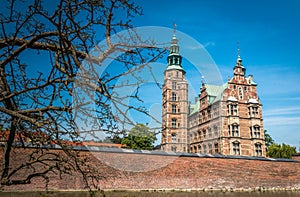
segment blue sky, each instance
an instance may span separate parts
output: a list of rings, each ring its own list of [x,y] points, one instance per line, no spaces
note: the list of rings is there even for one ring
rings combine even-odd
[[[258,84],[258,92],[263,105],[263,110],[264,126],[268,131],[277,143],[287,143],[299,147],[300,139],[300,43],[300,1],[295,0],[279,1],[264,1],[253,0],[249,1],[229,0],[225,1],[221,0],[206,1],[202,0],[189,1],[147,0],[140,0],[136,2],[143,7],[144,15],[136,18],[133,21],[134,26],[162,26],[172,28],[174,21],[176,21],[178,31],[185,33],[194,38],[204,46],[214,60],[221,72],[223,79],[227,79],[228,75],[232,76],[232,72],[237,56],[237,42],[240,42],[241,55],[248,74],[254,74],[254,79]]]
[[[237,56],[237,42],[240,42],[241,55],[248,74],[254,74],[254,79],[258,84],[258,92],[263,105],[263,115],[265,127],[277,143],[287,143],[299,148],[300,138],[300,38],[300,1],[296,0],[275,1],[263,0],[209,0],[191,0],[187,1],[173,0],[135,0],[143,9],[143,15],[133,18],[132,22],[135,27],[148,26],[156,26],[173,28],[174,21],[176,21],[178,31],[181,31],[196,40],[204,46],[217,65],[224,80],[227,79],[228,75],[232,76],[233,69]],[[146,96],[150,96],[154,104],[148,104],[160,114],[161,91],[159,90],[150,94],[147,92],[141,92]],[[198,88],[201,82],[201,78],[196,76],[192,82]],[[185,61],[183,67],[187,70],[194,70]],[[24,54],[25,57],[31,58],[31,54]],[[184,43],[178,43],[182,46]]]

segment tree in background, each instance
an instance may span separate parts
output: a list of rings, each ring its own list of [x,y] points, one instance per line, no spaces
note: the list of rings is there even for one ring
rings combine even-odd
[[[155,142],[157,138],[155,133],[150,131],[148,127],[143,124],[137,124],[131,129],[127,136],[122,139],[122,144],[127,146],[126,147],[126,148],[142,150],[153,150],[154,146],[154,142]]]
[[[296,147],[293,147],[289,145],[287,145],[283,143],[282,145],[274,143],[273,144],[269,146],[267,152],[267,156],[274,158],[286,158],[291,159],[293,154],[297,153],[296,152]]]
[[[99,180],[96,171],[88,168],[86,159],[78,156],[78,152],[68,146],[69,142],[75,143],[84,140],[75,121],[75,116],[81,120],[83,127],[93,125],[93,129],[85,131],[88,135],[97,136],[97,131],[114,132],[119,125],[131,122],[127,117],[128,110],[119,110],[118,106],[132,110],[136,110],[146,113],[143,109],[122,102],[124,98],[113,92],[115,87],[114,82],[126,75],[134,78],[137,71],[160,56],[162,51],[153,46],[153,42],[149,40],[143,40],[134,32],[129,32],[130,38],[119,36],[114,41],[111,35],[122,30],[131,31],[131,18],[142,13],[142,8],[128,0],[108,0],[104,1],[96,0],[66,0],[48,1],[36,0],[32,1],[10,0],[1,2],[0,15],[0,124],[4,125],[8,132],[1,163],[1,185],[30,184],[33,178],[44,178],[46,187],[50,178],[49,174],[69,174],[75,171],[81,173],[87,187]],[[24,159],[19,166],[13,165],[14,159],[10,157],[17,136],[21,136],[18,146],[25,147],[29,146],[36,147],[33,154]],[[101,67],[106,60],[112,60],[119,66],[115,69],[115,73],[106,73],[101,77],[97,72],[97,68]],[[74,98],[74,83],[79,73],[89,75],[78,80],[79,85],[86,87],[86,95]],[[92,113],[84,109],[89,103],[85,100],[88,96],[96,104],[97,116],[90,120],[85,119]],[[47,149],[47,145],[56,145],[62,148],[63,154],[58,154]],[[105,41],[104,47],[97,47],[96,56],[89,53],[100,41]],[[143,80],[137,78],[138,83],[130,84],[122,84],[126,86],[142,84]],[[87,60],[90,67],[82,67],[82,60]],[[139,95],[127,95],[132,99],[139,99]],[[143,146],[148,148],[153,147],[145,142]],[[75,109],[83,109],[77,113],[71,113]],[[115,107],[118,112],[112,112],[111,106]],[[150,143],[155,137],[149,137]],[[39,168],[34,168],[37,164],[42,166]],[[114,58],[115,53],[121,54]],[[23,140],[26,136],[27,142]],[[25,176],[15,176],[16,174]]]
[[[269,133],[267,133],[267,130],[264,130],[265,142],[266,147],[270,147],[273,143],[274,145],[274,141]]]

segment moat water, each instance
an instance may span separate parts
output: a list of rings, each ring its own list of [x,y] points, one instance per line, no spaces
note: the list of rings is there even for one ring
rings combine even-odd
[[[99,197],[105,196],[106,197],[300,197],[300,191],[268,191],[264,192],[105,192],[105,195],[98,193],[94,196]],[[88,197],[90,196],[88,192],[52,192],[48,193],[40,192],[0,192],[0,197]]]

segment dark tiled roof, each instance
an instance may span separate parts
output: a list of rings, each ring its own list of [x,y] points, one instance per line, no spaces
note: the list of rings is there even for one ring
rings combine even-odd
[[[141,150],[127,149],[117,148],[98,146],[76,146],[72,149],[81,151],[102,152],[115,153],[134,154],[155,155],[171,156],[184,157],[189,157],[210,158],[215,158],[234,159],[255,160],[265,161],[284,162],[299,162],[299,161],[291,159],[277,158],[255,157],[249,156],[236,156],[232,155],[210,154],[188,153],[174,152],[170,152],[159,150],[150,151],[148,150]],[[55,144],[53,145],[44,145],[44,148],[59,149],[61,149],[61,147]],[[31,148],[35,148],[35,147],[28,143],[25,147]],[[18,143],[15,143],[16,148],[17,147],[21,145]],[[296,154],[300,156],[300,152]]]

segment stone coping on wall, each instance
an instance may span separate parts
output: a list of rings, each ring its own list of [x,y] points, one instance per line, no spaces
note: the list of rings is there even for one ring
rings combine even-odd
[[[278,158],[257,157],[253,156],[237,156],[233,155],[211,154],[189,153],[175,152],[171,152],[159,150],[155,150],[151,151],[147,150],[143,150],[127,149],[111,147],[89,146],[74,146],[73,149],[76,150],[80,151],[101,152],[114,153],[129,154],[133,154],[154,155],[166,156],[181,157],[189,157],[210,158],[214,158],[233,159],[254,160],[264,161],[283,162],[297,162],[299,163],[300,161],[292,159]],[[42,148],[49,149],[63,149],[58,145],[54,144],[50,145],[42,145]],[[36,146],[32,146],[29,142],[24,146],[27,148],[36,148]],[[15,142],[14,147],[24,147],[19,144],[20,143],[16,143]]]

